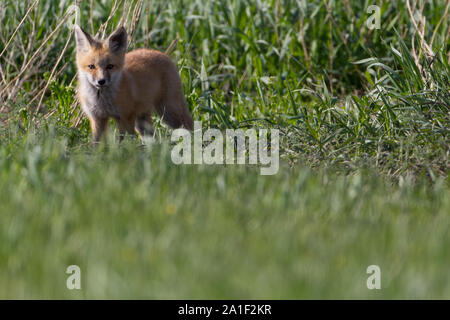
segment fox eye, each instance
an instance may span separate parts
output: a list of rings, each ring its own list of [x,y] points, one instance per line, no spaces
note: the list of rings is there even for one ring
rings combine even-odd
[[[106,68],[107,69],[112,69],[114,66],[115,65],[109,64],[108,64]]]
[[[95,65],[91,64],[87,66],[90,68],[88,69],[95,69]]]

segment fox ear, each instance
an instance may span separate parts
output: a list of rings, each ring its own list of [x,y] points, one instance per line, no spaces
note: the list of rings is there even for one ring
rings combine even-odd
[[[79,26],[75,24],[74,28],[75,32],[75,37],[76,41],[77,51],[85,51],[89,49],[93,43],[94,41],[90,35]]]
[[[124,27],[123,26],[119,28],[114,32],[114,33],[109,36],[108,41],[108,45],[111,51],[114,52],[125,52],[127,47],[127,33]]]

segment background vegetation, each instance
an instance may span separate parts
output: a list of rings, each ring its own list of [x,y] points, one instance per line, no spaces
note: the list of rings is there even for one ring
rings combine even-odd
[[[449,298],[450,282],[447,273],[450,211],[448,175],[450,99],[449,2],[444,0],[372,1],[239,0],[223,1],[154,0],[68,1],[38,0],[0,2],[0,298],[430,298]],[[76,80],[73,33],[70,26],[76,17],[84,28],[101,37],[124,23],[130,35],[129,48],[149,47],[167,52],[177,64],[182,77],[185,95],[194,119],[203,121],[204,127],[228,128],[267,127],[280,129],[282,167],[275,177],[261,177],[257,168],[249,166],[175,166],[170,162],[169,129],[156,119],[155,141],[144,147],[133,137],[118,146],[111,128],[109,144],[95,151],[90,146],[90,129],[74,97]],[[65,268],[72,263],[80,266],[83,273],[83,291],[68,291],[65,286]],[[377,263],[382,269],[382,290],[374,292],[366,289],[366,267]],[[381,29],[370,30],[366,24],[372,3],[381,7]]]

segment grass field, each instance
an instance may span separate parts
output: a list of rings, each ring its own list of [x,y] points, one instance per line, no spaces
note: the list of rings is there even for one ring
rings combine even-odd
[[[280,170],[275,176],[262,176],[256,165],[174,165],[171,159],[170,130],[155,117],[155,139],[145,146],[131,136],[119,145],[113,124],[108,134],[108,144],[92,149],[89,125],[74,97],[76,80],[75,46],[69,23],[75,18],[72,1],[0,1],[0,280],[0,298],[174,298],[179,299],[236,298],[314,299],[327,298],[450,298],[450,274],[446,271],[450,261],[450,185],[448,180],[450,145],[450,106],[449,1],[249,1],[180,1],[77,1],[79,23],[92,33],[107,34],[123,22],[130,35],[129,49],[147,47],[167,51],[179,68],[188,105],[195,120],[201,120],[204,128],[268,128],[280,130]],[[67,266],[79,265],[82,275],[82,290],[66,289]],[[372,264],[381,267],[381,290],[368,290],[366,268]],[[381,6],[381,29],[370,30],[366,24],[371,3]]]

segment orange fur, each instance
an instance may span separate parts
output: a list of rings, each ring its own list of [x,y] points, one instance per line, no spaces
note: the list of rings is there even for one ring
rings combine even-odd
[[[94,143],[98,143],[106,128],[109,117],[116,119],[121,137],[126,133],[135,133],[135,129],[142,135],[152,133],[151,115],[154,110],[161,116],[164,121],[174,128],[183,126],[192,131],[193,122],[183,95],[181,81],[175,65],[167,55],[156,50],[140,49],[125,53],[127,44],[125,29],[120,28],[107,39],[102,41],[91,38],[84,30],[76,25],[77,57],[77,63],[79,75],[78,94],[83,110],[90,119]]]

